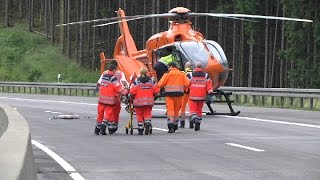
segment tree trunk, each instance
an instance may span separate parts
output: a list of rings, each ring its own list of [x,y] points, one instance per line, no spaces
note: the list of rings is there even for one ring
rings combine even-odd
[[[144,18],[143,21],[144,26],[142,28],[143,32],[142,37],[142,41],[143,45],[142,48],[144,49],[145,48],[146,36],[146,27],[145,23],[146,25],[146,21]],[[144,0],[143,3],[144,3],[143,10],[143,14],[146,14],[146,0]]]
[[[19,17],[22,18],[23,16],[23,0],[19,0]]]
[[[268,56],[269,58],[268,53],[268,48],[269,50],[268,43],[268,39],[269,35],[268,37],[269,31],[269,22],[270,21],[266,20],[265,27],[265,51],[264,56],[265,54],[264,63],[264,86],[262,87],[267,88],[268,86]],[[268,15],[268,1],[270,0],[266,0],[266,15]]]
[[[60,0],[60,9],[59,7],[60,12],[58,13],[60,13],[60,17],[59,22],[61,24],[65,23],[65,13],[64,15],[65,11],[64,0]],[[67,27],[63,26],[60,26],[60,43],[62,46],[62,53],[64,53],[65,43],[64,45],[64,40],[65,28]]]
[[[240,38],[240,81],[239,79],[240,83],[240,87],[243,86],[244,82],[243,83],[244,75],[244,58],[243,60],[244,56],[243,52],[244,48],[244,24],[242,20],[241,23]]]
[[[252,28],[250,35],[250,39],[249,60],[248,75],[248,87],[252,87],[252,82],[253,66],[253,50],[254,34],[254,33]]]
[[[194,22],[195,26],[195,29],[198,30],[199,29],[198,24],[198,17],[195,17],[195,24]],[[198,0],[194,0],[195,4],[194,2],[195,6],[195,10],[193,11],[198,12]]]
[[[44,10],[45,8],[44,13],[44,26],[46,38],[48,41],[48,8],[49,10],[48,5],[49,5],[48,0],[44,0],[45,4],[44,3],[44,7],[45,5]]]
[[[6,0],[5,3],[6,3],[5,6],[5,21],[4,19],[5,25],[4,23],[5,27],[9,27],[10,24],[9,23],[10,11],[9,13],[10,9],[9,11],[10,4],[10,0]]]
[[[232,75],[232,86],[236,86],[236,72],[234,71],[238,70],[236,68],[236,20],[234,20],[233,23],[233,39],[232,54],[232,64],[233,68]]]
[[[284,74],[284,61],[283,57],[281,57],[280,62],[280,86],[278,87],[282,88],[284,87],[284,83],[285,79]],[[284,34],[285,30],[285,21],[282,21],[281,39],[281,51],[285,50],[284,49],[284,40],[285,32]],[[283,15],[281,16],[285,17],[285,8],[283,8]]]
[[[67,27],[67,55],[70,59],[72,55],[71,52],[71,32],[70,28],[72,27],[68,26]],[[67,0],[67,23],[71,22],[70,21],[71,15],[71,0]]]
[[[160,32],[160,18],[156,18],[156,33]],[[155,0],[157,1],[156,4],[157,8],[156,6],[156,13],[159,14],[160,12],[160,0]]]
[[[222,45],[222,18],[218,18],[218,43]],[[219,7],[223,6],[222,5],[222,0],[219,0]]]
[[[79,35],[79,57],[78,61],[80,66],[84,65],[83,64],[82,59],[83,61],[83,35],[84,29],[83,31],[84,25],[82,24],[80,24]],[[84,19],[84,0],[80,0],[80,21],[83,21]]]
[[[93,31],[93,35],[92,39],[93,37],[92,52],[92,57],[91,66],[91,70],[94,71],[96,58],[97,57],[96,54],[96,29],[94,26]],[[94,0],[94,4],[93,19],[97,19],[98,15],[98,3],[97,1],[99,0]],[[96,25],[96,23],[93,24]]]
[[[205,34],[208,39],[209,34],[208,31],[209,33],[209,28],[208,23],[209,25],[208,20],[208,16],[206,16],[205,20],[206,18],[205,29]],[[205,11],[206,12],[210,11],[208,9],[208,4],[209,6],[208,0],[206,0],[206,4]]]
[[[50,0],[49,3],[50,1],[50,6],[49,4],[50,9],[50,13],[51,13],[50,17],[51,21],[50,20],[51,35],[51,42],[53,46],[54,44],[54,37],[55,39],[54,33],[55,35],[54,26],[54,0]]]
[[[273,87],[274,83],[274,79],[275,67],[276,51],[277,33],[278,35],[278,20],[276,20],[276,24],[274,38],[273,48],[272,63],[271,74],[270,83],[269,87]],[[279,12],[280,0],[278,0],[277,7],[276,17],[277,16],[279,16]]]
[[[313,52],[314,50],[313,59],[313,67],[315,67],[317,63],[317,38],[319,35],[317,34],[316,27],[318,26],[315,26],[319,23],[318,20],[318,11],[317,13],[318,5],[318,0],[315,0],[315,5],[314,20],[315,21],[314,24],[314,48]]]
[[[34,0],[29,0],[31,4],[30,3],[31,13],[31,18],[30,16],[31,20],[31,28],[34,27]]]
[[[28,29],[30,33],[32,30],[32,18],[31,20],[32,16],[31,13],[32,15],[31,8],[31,0],[28,0]]]
[[[151,28],[152,30],[152,34],[155,34],[156,29],[155,26],[155,18],[152,18]],[[155,14],[155,0],[152,0],[152,6],[151,4],[152,10],[152,14]]]

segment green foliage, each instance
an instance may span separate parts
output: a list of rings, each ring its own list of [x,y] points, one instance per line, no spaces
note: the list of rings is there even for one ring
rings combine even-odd
[[[99,77],[99,72],[91,72],[80,67],[72,60],[61,54],[61,50],[57,47],[52,47],[43,37],[36,34],[30,33],[27,32],[18,28],[10,28],[8,29],[0,28],[0,81],[15,81],[48,82],[57,82],[57,76],[60,72],[61,76],[60,82],[72,82],[76,83],[96,82]]]

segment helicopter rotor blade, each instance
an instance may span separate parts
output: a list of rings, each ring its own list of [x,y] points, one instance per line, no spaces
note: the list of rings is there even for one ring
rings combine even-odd
[[[128,22],[129,21],[143,19],[155,17],[166,18],[175,17],[179,17],[180,15],[172,13],[166,13],[162,14],[153,14],[147,15],[131,16],[127,16],[123,18],[125,20],[115,21],[111,22],[97,25],[91,26],[94,27],[99,27],[106,26],[114,24],[120,23],[124,21]]]
[[[106,21],[110,21],[122,19],[127,19],[136,18],[141,16],[145,16],[143,15],[137,15],[133,16],[129,16],[121,17],[103,18],[101,19],[89,20],[83,21],[73,22],[62,24],[55,25],[58,27],[61,26],[74,25],[79,24],[90,23],[97,22]]]
[[[240,18],[246,18],[261,19],[265,19],[282,20],[292,21],[309,22],[314,22],[311,20],[307,19],[291,18],[285,17],[267,16],[257,15],[239,14],[233,14],[215,13],[190,13],[187,15],[192,16],[204,16],[221,17],[226,18],[231,17]],[[241,20],[243,19],[239,19]]]

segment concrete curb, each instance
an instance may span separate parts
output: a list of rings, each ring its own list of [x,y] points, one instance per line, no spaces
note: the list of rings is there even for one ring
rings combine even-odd
[[[29,127],[26,121],[17,111],[10,107],[4,104],[0,104],[0,161],[0,171],[1,179],[10,180],[33,180],[37,179],[32,150],[31,141],[31,137]]]

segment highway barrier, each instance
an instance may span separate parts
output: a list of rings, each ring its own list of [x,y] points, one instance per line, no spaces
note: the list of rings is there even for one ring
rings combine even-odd
[[[14,109],[4,104],[0,104],[0,179],[7,180],[36,180],[36,171],[33,156],[31,142],[31,137],[28,125],[25,119]]]
[[[320,109],[320,89],[304,89],[282,88],[265,88],[243,87],[221,87],[220,90],[227,92],[232,92],[232,98],[237,105],[269,106],[272,107],[295,108],[303,109],[316,110]],[[56,95],[79,96],[97,96],[95,89],[96,84],[92,83],[46,83],[24,82],[0,82],[0,92],[7,93],[20,93],[39,94]]]

